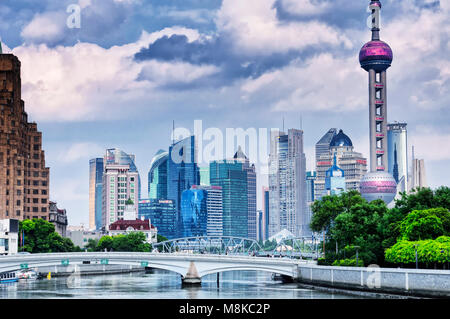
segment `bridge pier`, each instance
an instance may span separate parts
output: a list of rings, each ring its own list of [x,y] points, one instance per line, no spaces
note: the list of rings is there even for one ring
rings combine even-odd
[[[201,279],[199,275],[196,267],[193,261],[191,261],[190,264],[189,268],[186,274],[182,279],[182,285],[183,287],[200,286],[201,284]]]

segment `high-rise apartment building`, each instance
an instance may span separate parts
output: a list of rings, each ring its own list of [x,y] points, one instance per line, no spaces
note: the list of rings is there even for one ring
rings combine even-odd
[[[103,158],[96,158],[89,161],[89,229],[93,230],[97,230],[101,229],[102,225],[102,198],[103,176],[104,165],[103,164]]]
[[[129,155],[118,149],[107,149],[104,160],[104,164],[102,202],[102,219],[103,227],[108,230],[109,225],[118,220],[123,220],[126,202],[129,198],[133,202],[136,211],[138,211],[139,199],[139,191],[140,185],[138,172],[134,162],[135,160],[134,155]]]
[[[303,130],[290,129],[287,134],[283,132],[272,132],[271,137],[271,141],[269,163],[269,201],[270,205],[269,236],[272,236],[283,230],[287,230],[297,236],[309,236],[310,232],[308,219],[306,213],[306,158],[303,149]]]
[[[214,161],[210,163],[210,181],[212,186],[219,186],[222,188],[223,208],[223,235],[248,238],[248,199],[247,176],[247,172],[243,168],[244,164],[240,161],[234,160],[225,160],[223,161]]]
[[[402,191],[406,191],[408,186],[408,161],[407,128],[407,123],[391,123],[387,125],[388,160],[388,170],[393,176]]]
[[[21,81],[20,72],[21,64],[18,58],[11,54],[3,54],[0,50],[0,195],[0,219],[12,218],[21,220],[25,219],[38,218],[48,219],[49,209],[49,169],[45,164],[45,155],[42,149],[42,134],[37,129],[37,123],[28,123],[28,116],[24,108],[24,102],[21,98]]]
[[[149,199],[167,199],[167,177],[169,153],[167,151],[159,150],[153,158],[150,165],[150,169],[148,175],[148,193]]]
[[[315,201],[327,194],[325,186],[325,180],[327,171],[333,166],[333,159],[336,154],[337,164],[344,172],[345,176],[346,190],[355,190],[359,191],[361,178],[367,173],[367,160],[361,153],[355,152],[353,144],[350,138],[340,129],[338,134],[334,136],[330,143],[328,152],[321,155],[316,163],[316,167],[317,177],[314,183],[315,191]]]

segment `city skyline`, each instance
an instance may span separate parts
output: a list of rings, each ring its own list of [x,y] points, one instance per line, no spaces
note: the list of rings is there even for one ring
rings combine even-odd
[[[89,200],[88,161],[103,154],[105,149],[115,147],[136,155],[136,164],[142,176],[142,185],[147,185],[146,173],[156,150],[168,148],[173,119],[181,127],[191,128],[194,119],[203,119],[205,126],[223,129],[230,127],[281,128],[285,116],[285,128],[300,128],[304,131],[307,170],[314,170],[314,144],[331,127],[340,127],[352,137],[357,150],[368,158],[367,103],[366,75],[357,66],[357,50],[366,42],[368,29],[363,18],[367,4],[350,4],[339,0],[336,8],[348,21],[335,21],[330,7],[310,5],[307,12],[301,12],[294,1],[250,1],[233,9],[232,1],[198,2],[198,8],[189,1],[163,9],[159,1],[152,1],[154,7],[149,14],[158,15],[159,21],[147,26],[143,19],[126,24],[124,18],[137,16],[138,4],[104,1],[112,13],[123,12],[112,17],[123,21],[118,29],[114,24],[105,26],[115,30],[111,36],[96,34],[96,23],[92,20],[94,8],[104,6],[97,0],[82,9],[82,25],[80,30],[68,30],[54,18],[54,33],[35,27],[54,16],[65,18],[67,5],[75,1],[42,1],[32,16],[21,16],[17,24],[7,23],[0,28],[4,52],[13,52],[22,62],[23,97],[30,119],[38,122],[46,157],[46,165],[50,167],[50,198],[67,209],[70,224],[88,223]],[[424,158],[429,186],[434,187],[446,184],[450,177],[445,169],[450,161],[449,151],[439,146],[450,141],[449,113],[443,109],[450,98],[446,86],[450,74],[446,72],[448,48],[443,46],[448,38],[446,22],[449,15],[449,4],[442,1],[411,1],[415,6],[383,2],[383,37],[396,53],[396,62],[390,70],[389,97],[389,121],[408,122],[408,145],[414,145],[417,158]],[[252,37],[250,42],[240,31],[244,20],[251,18],[262,25],[270,36]],[[231,41],[232,48],[241,49],[241,56],[227,50],[223,65],[212,52],[226,41]],[[182,58],[163,56],[165,47],[171,45],[185,53]],[[17,5],[20,11],[28,6],[22,1],[6,2],[4,6],[14,11]],[[316,43],[299,29],[303,25],[319,35]],[[336,81],[342,78],[341,84],[323,89],[325,81]],[[258,190],[267,185],[267,177],[258,176]],[[56,67],[63,71],[64,81],[50,71]],[[195,50],[201,50],[206,54],[194,62]],[[109,61],[112,69],[106,73],[101,60]],[[283,21],[286,25],[269,28],[272,21]],[[269,38],[280,36],[281,45],[275,45]],[[153,72],[163,67],[168,70],[165,76]],[[258,191],[258,209],[262,208],[261,192]],[[418,25],[408,25],[412,19],[421,23],[423,31]],[[268,91],[275,83],[279,92]],[[289,38],[290,32],[296,32],[296,39]],[[10,19],[3,10],[0,18]],[[263,48],[266,52],[261,56],[257,51]],[[46,94],[51,87],[55,95]],[[322,73],[328,70],[329,74],[325,79]],[[92,81],[93,71],[98,78]],[[113,82],[113,74],[120,74]],[[445,68],[436,68],[440,62]],[[418,64],[426,58],[427,63]],[[238,67],[248,63],[249,67]]]

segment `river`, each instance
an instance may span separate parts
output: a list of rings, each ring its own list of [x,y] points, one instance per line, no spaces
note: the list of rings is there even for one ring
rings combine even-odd
[[[135,273],[112,275],[60,277],[30,281],[22,281],[6,284],[0,284],[0,298],[5,299],[100,299],[228,299],[338,299],[358,298],[354,296],[338,293],[325,292],[313,289],[305,289],[294,283],[284,283],[272,280],[270,273],[253,271],[236,271],[220,273],[219,286],[217,286],[217,275],[210,275],[203,277],[201,287],[182,288],[180,276],[171,272],[155,269],[153,273]]]

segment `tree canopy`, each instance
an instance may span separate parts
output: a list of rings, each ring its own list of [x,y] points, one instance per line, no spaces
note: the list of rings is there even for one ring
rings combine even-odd
[[[400,199],[396,200],[393,208],[389,209],[382,200],[376,200],[369,203],[356,191],[351,191],[337,195],[325,196],[312,205],[313,214],[310,226],[313,231],[326,233],[326,263],[330,264],[337,260],[345,260],[350,257],[355,258],[357,246],[359,255],[366,265],[372,263],[383,264],[387,261],[385,253],[386,249],[391,248],[399,242],[399,247],[407,242],[433,240],[441,236],[450,236],[450,188],[442,186],[434,191],[428,188],[420,188],[409,194],[403,192]],[[334,264],[343,264],[343,262],[337,262]]]

